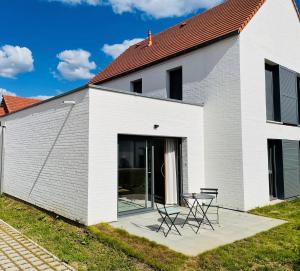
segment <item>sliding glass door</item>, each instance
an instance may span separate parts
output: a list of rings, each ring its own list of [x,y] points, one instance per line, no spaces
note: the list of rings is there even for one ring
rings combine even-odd
[[[151,186],[148,176],[148,157],[147,140],[141,137],[135,137],[119,136],[119,159],[118,176],[119,180],[118,185],[118,212],[128,212],[152,207],[152,202],[151,197],[149,197]]]
[[[178,169],[178,157],[179,140],[175,139],[158,138],[137,136],[130,136],[120,135],[118,138],[118,149],[119,154],[118,161],[118,213],[124,213],[140,211],[146,209],[153,208],[154,202],[163,203],[178,203],[180,187],[180,177]]]

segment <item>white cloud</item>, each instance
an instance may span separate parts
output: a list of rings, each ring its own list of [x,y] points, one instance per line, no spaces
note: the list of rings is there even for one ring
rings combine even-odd
[[[72,5],[76,5],[85,4],[94,6],[99,5],[100,5],[102,1],[98,0],[49,0],[49,2],[60,2],[66,4]]]
[[[124,40],[122,43],[109,45],[110,44],[106,44],[102,47],[102,51],[106,54],[114,58],[114,59],[116,58],[128,48],[130,47],[130,46],[142,41],[144,39],[138,38],[134,38],[136,39],[128,40]]]
[[[27,72],[29,72],[33,70],[33,65],[34,59],[33,61],[32,53],[28,48],[24,47],[6,45],[2,47],[0,47],[0,76],[10,78],[14,78],[17,74]]]
[[[40,95],[38,95],[36,96],[31,97],[29,98],[35,99],[46,100],[51,98],[55,96]]]
[[[15,96],[16,96],[16,93],[9,91],[3,88],[0,88],[0,96],[4,95]]]
[[[50,1],[58,1],[67,4],[73,5],[86,4],[95,6],[100,5],[111,5],[115,13],[120,14],[127,12],[134,12],[138,11],[155,18],[178,17],[190,14],[200,9],[205,9],[210,8],[224,1],[225,0],[47,0]]]
[[[121,14],[125,12],[131,12],[140,11],[146,14],[155,18],[178,17],[186,15],[194,12],[198,10],[203,8],[205,9],[210,8],[224,1],[222,0],[107,0],[112,7],[115,13]]]
[[[17,94],[13,92],[12,92],[0,87],[0,102],[1,100],[2,95],[17,96]],[[29,98],[36,99],[45,100],[53,97],[54,96],[40,95],[36,95],[38,96],[27,97]]]
[[[62,78],[69,80],[85,79],[89,79],[95,75],[90,71],[96,68],[96,66],[95,62],[91,62],[89,59],[91,55],[89,52],[81,49],[76,49],[78,50],[66,50],[62,52],[57,55],[60,61],[57,67],[57,69]]]

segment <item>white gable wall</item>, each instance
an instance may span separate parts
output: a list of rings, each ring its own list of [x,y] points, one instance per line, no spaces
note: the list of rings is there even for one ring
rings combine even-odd
[[[267,138],[300,140],[300,127],[290,127],[277,124],[271,124],[266,122],[265,70],[264,64],[266,59],[286,67],[300,73],[300,23],[293,4],[291,0],[267,0],[252,20],[240,35],[241,57],[241,81],[242,103],[243,158],[243,162],[245,201],[245,208],[248,209],[266,204],[269,200],[268,158],[267,149]]]
[[[88,111],[89,103],[87,90],[83,90],[12,114],[0,119],[6,123],[5,133],[4,180],[3,187],[5,193],[70,219],[78,221],[83,224],[87,224],[88,182]],[[75,101],[76,105],[62,104],[64,100]]]

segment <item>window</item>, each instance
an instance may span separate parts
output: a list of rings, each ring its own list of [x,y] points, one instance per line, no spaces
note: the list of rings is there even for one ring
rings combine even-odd
[[[297,73],[279,65],[275,65],[266,64],[265,67],[266,91],[266,102],[267,120],[276,121],[281,122],[288,125],[298,125],[300,120],[300,107],[299,102],[300,98],[299,91],[299,80],[297,77]]]
[[[299,141],[285,140],[274,140],[268,139],[269,171],[269,177],[270,193],[271,199],[277,198],[281,199],[285,199],[293,197],[300,195],[300,162]]]
[[[181,67],[168,71],[169,89],[169,98],[173,99],[182,100],[182,67]]]
[[[300,124],[300,77],[297,78],[297,83],[298,97],[298,124]]]
[[[278,65],[274,65],[274,66],[266,64],[265,67],[266,92],[266,102],[267,116],[267,120],[274,121],[281,121],[281,115],[280,100],[279,79],[279,70]]]
[[[280,66],[279,67],[279,72],[280,90],[281,112],[281,122],[282,122],[289,125],[298,125],[298,101],[297,78],[297,74],[294,72],[284,67]]]
[[[142,93],[142,79],[140,79],[138,80],[132,81],[131,84],[131,90],[136,93]]]

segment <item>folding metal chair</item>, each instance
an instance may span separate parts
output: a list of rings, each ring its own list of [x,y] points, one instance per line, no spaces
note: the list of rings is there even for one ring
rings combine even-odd
[[[209,212],[208,214],[216,215],[216,218],[215,223],[219,225],[219,208],[220,208],[218,204],[217,198],[219,193],[219,189],[215,188],[200,188],[200,192],[203,194],[207,194],[215,196],[215,198],[210,206],[210,209],[214,209],[217,211],[215,212]],[[204,202],[203,201],[202,206],[207,207],[209,206]]]
[[[158,203],[155,202],[156,208],[162,219],[162,221],[158,229],[157,228],[157,232],[159,232],[164,223],[166,225],[168,229],[166,233],[164,231],[164,235],[166,238],[173,227],[177,232],[180,236],[181,234],[176,226],[175,222],[177,218],[180,213],[180,209],[178,207],[174,206],[167,206],[164,204],[161,205],[164,207],[160,208],[159,209]]]

